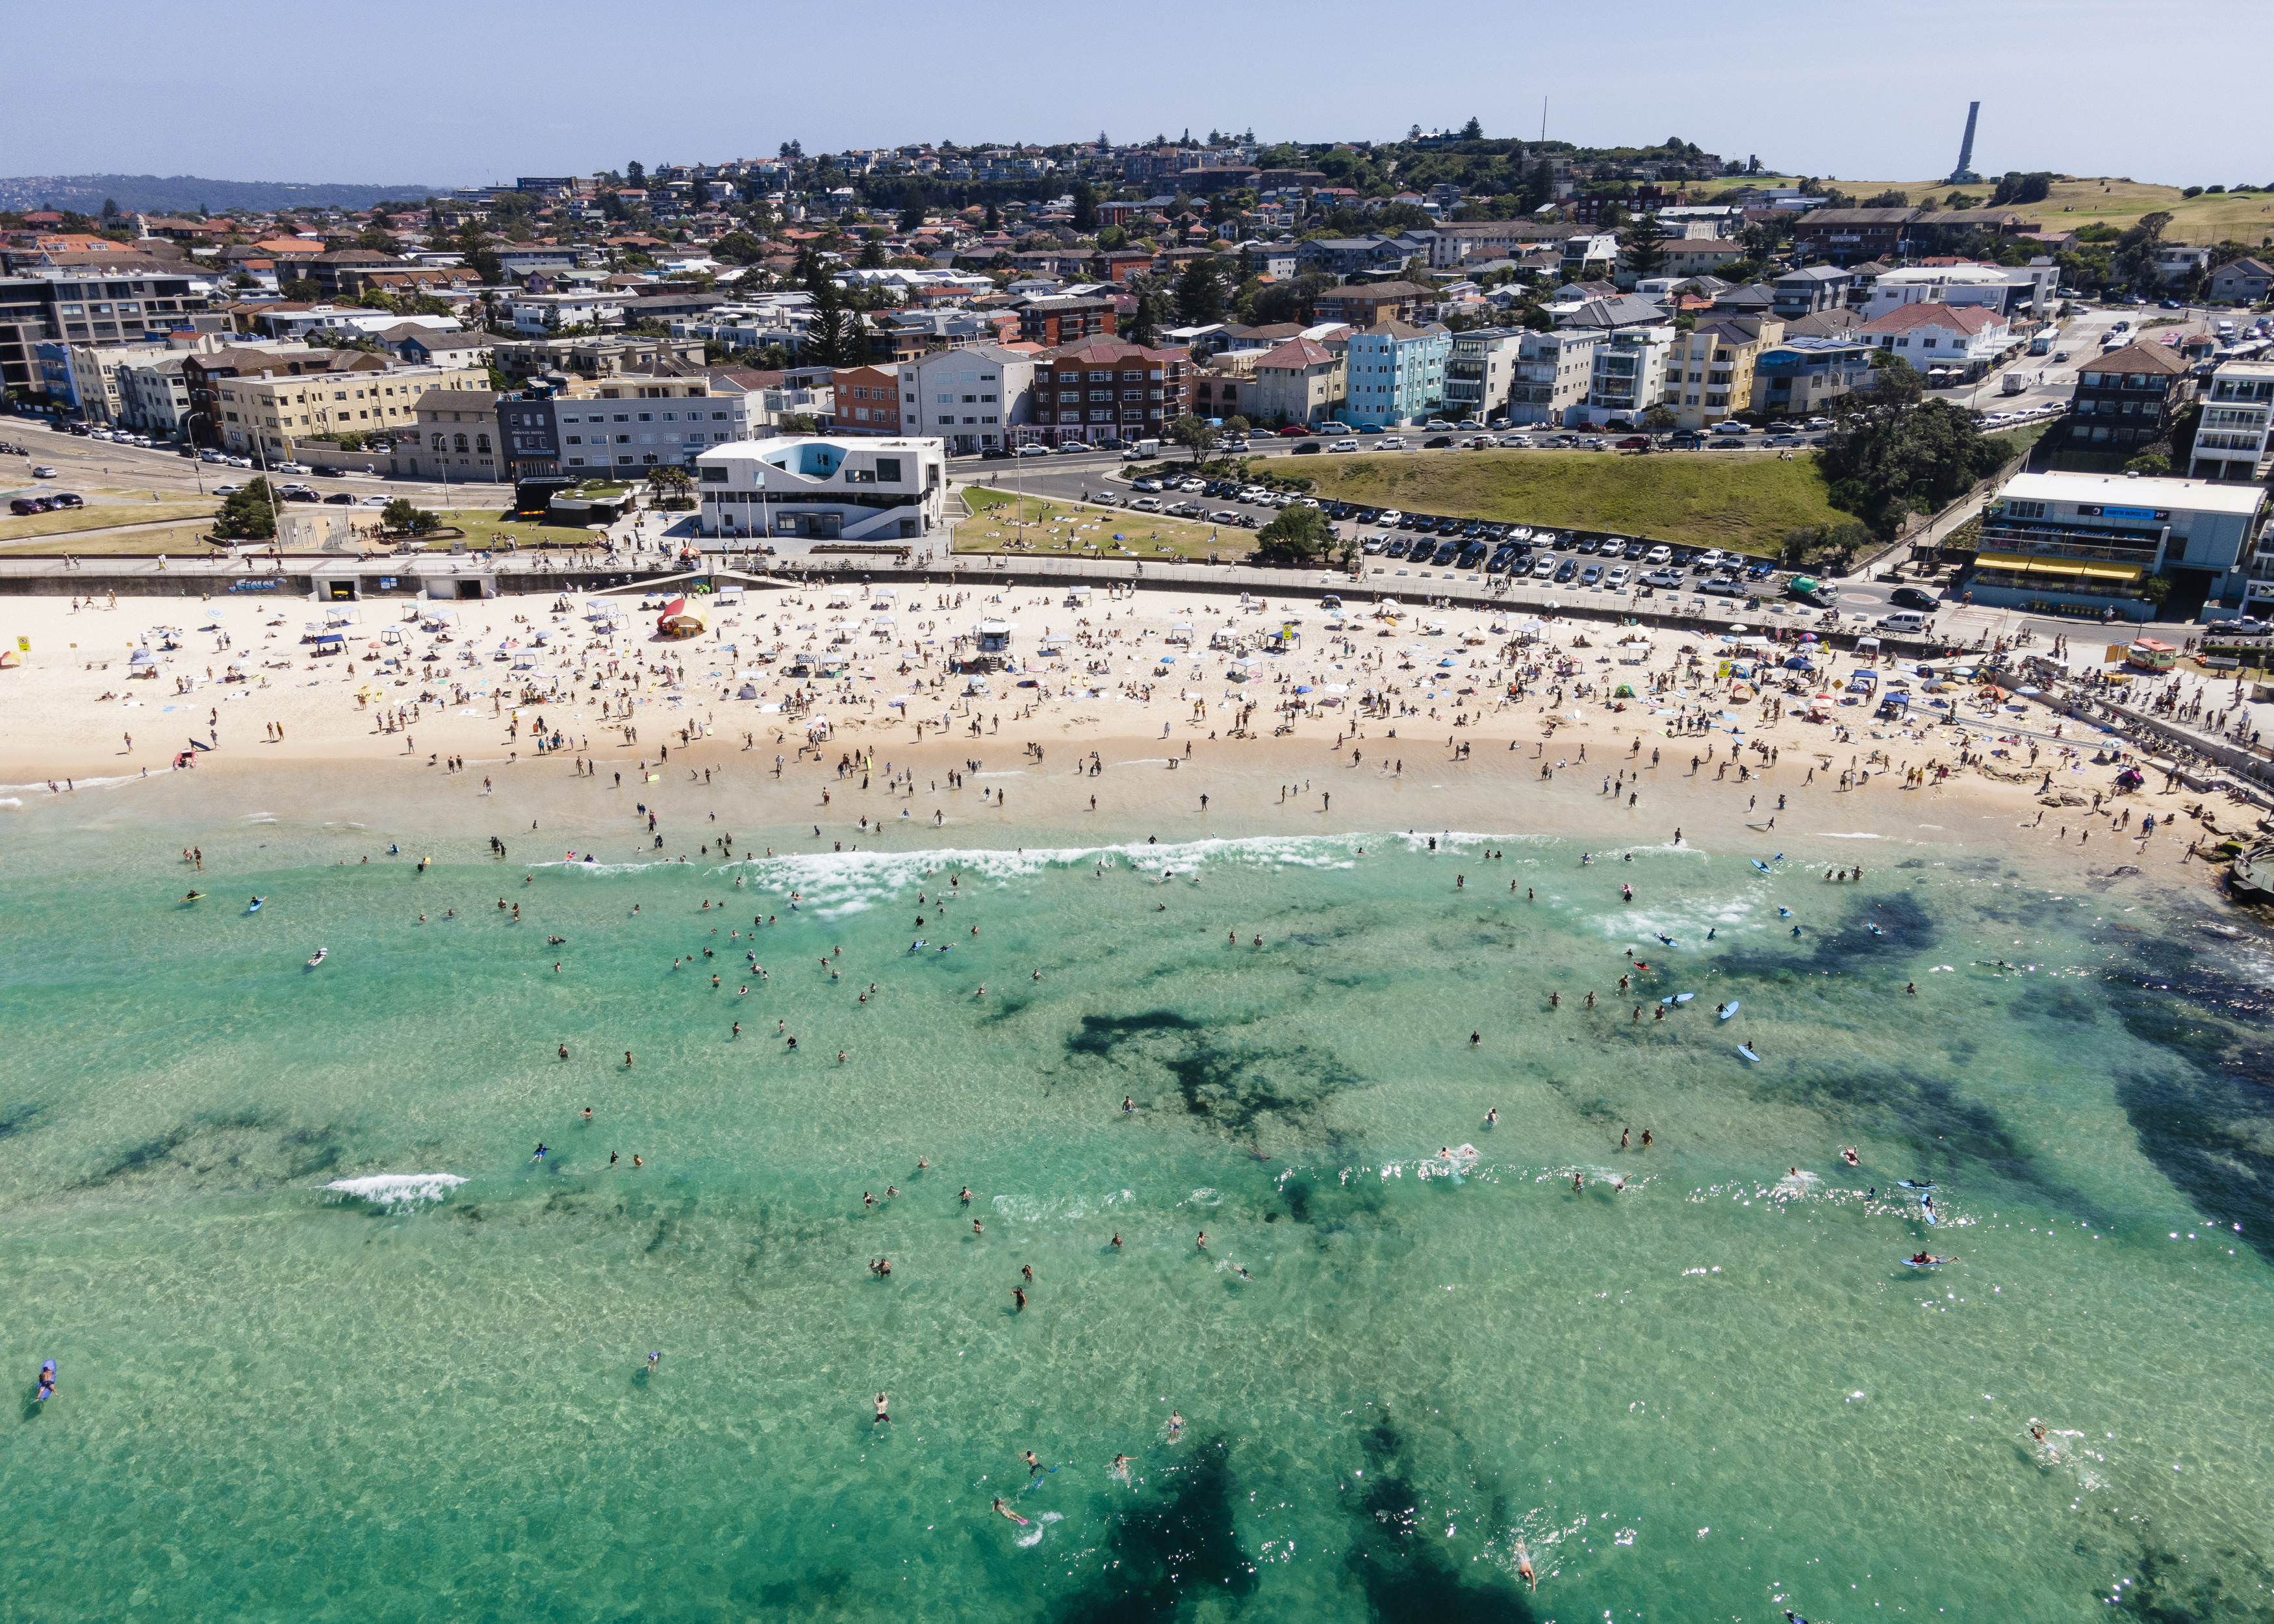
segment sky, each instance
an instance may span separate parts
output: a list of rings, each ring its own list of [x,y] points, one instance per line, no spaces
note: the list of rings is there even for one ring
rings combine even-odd
[[[403,0],[380,9],[185,26],[175,0],[113,0],[102,11],[105,34],[163,44],[98,53],[85,67],[102,93],[65,117],[32,117],[44,95],[27,82],[0,142],[0,175],[192,174],[218,179],[449,185],[772,154],[792,138],[809,153],[929,140],[1052,142],[1252,128],[1265,140],[1385,139],[1478,117],[1488,136],[1538,137],[1545,97],[1548,136],[1582,145],[1647,144],[1677,135],[1709,152],[1841,180],[1914,181],[1946,176],[1954,165],[1969,100],[1984,102],[1974,168],[1985,174],[2034,169],[2184,184],[2274,182],[2274,151],[2263,139],[2263,1],[2006,0],[1812,11],[1639,0],[1616,9],[1456,4],[1412,11],[1346,0],[1242,8],[1173,1],[1133,11],[1074,5],[966,8],[875,0],[854,11],[776,5],[650,7],[562,0],[541,9]],[[72,7],[26,7],[9,28],[16,60],[66,64],[94,44]],[[2239,157],[2270,172],[2229,174]]]

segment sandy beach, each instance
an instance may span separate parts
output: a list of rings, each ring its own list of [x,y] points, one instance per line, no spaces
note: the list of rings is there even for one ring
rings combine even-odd
[[[901,586],[889,596],[845,584],[708,603],[703,635],[667,641],[633,597],[614,621],[591,619],[586,601],[539,595],[446,605],[117,600],[13,599],[10,634],[32,644],[23,665],[5,672],[0,772],[13,812],[159,778],[169,816],[261,808],[319,822],[463,838],[468,823],[619,861],[702,855],[719,826],[780,841],[1049,843],[1412,829],[1600,836],[1605,846],[1685,841],[1723,848],[1836,836],[2004,847],[2081,870],[2128,864],[2179,876],[2187,838],[2136,838],[2142,813],[2164,824],[2198,797],[2156,778],[2118,808],[2109,769],[2055,734],[2064,718],[1960,703],[1955,720],[1878,720],[1850,678],[1905,680],[1896,665],[1810,644],[1749,648],[1696,633],[1525,619],[1517,612],[1246,603],[1171,590],[1068,598]],[[951,672],[949,658],[985,618],[1010,623],[1007,667],[975,679]],[[1734,691],[1727,661],[1766,662]],[[1777,665],[1797,650],[1813,658],[1813,673]],[[342,636],[335,655],[305,639]]]

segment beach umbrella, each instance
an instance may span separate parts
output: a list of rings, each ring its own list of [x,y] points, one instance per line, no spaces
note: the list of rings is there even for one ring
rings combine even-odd
[[[1729,629],[1734,633],[1745,633],[1751,630],[1748,625],[1742,623],[1734,623]]]
[[[1817,634],[1811,632],[1802,634],[1801,641],[1806,643],[1813,643],[1818,641]]]

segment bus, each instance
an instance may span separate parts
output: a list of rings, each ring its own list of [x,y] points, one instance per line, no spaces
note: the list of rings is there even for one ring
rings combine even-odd
[[[2054,337],[2053,329],[2047,328],[2040,331],[2031,337],[2026,353],[2035,356],[2050,354]]]
[[[2127,664],[2139,669],[2150,672],[2170,671],[2174,667],[2178,651],[2173,646],[2152,638],[2141,638],[2133,642],[2126,650],[2125,659]]]

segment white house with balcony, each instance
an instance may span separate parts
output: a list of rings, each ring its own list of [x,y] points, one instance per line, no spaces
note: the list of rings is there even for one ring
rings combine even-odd
[[[1505,401],[1510,425],[1562,425],[1585,419],[1571,415],[1587,402],[1593,373],[1593,357],[1608,335],[1599,329],[1572,327],[1546,332],[1525,331],[1520,336]]]
[[[840,440],[812,437],[786,437],[714,447],[696,457],[699,531],[705,537],[752,539],[796,538],[807,542],[915,542],[945,530],[945,442],[937,438]]]
[[[2274,419],[2274,361],[2235,361],[2224,364],[2214,372],[2202,398],[2202,414],[2193,444],[2188,477],[2194,478],[2255,481],[2265,477],[2269,455],[2270,419]]]
[[[1599,426],[1615,420],[1633,425],[1649,406],[1664,402],[1672,358],[1683,336],[1673,325],[1626,327],[1606,334],[1593,352],[1586,401],[1570,414],[1573,421]]]
[[[2010,321],[1987,304],[1957,306],[1934,302],[1903,303],[1866,323],[1858,330],[1859,338],[1892,356],[1905,361],[1922,375],[1935,368],[1955,369],[1974,376],[1997,360],[2014,342]]]

